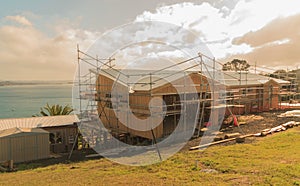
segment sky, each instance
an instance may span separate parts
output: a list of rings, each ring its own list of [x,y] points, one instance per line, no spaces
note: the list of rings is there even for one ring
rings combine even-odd
[[[114,28],[131,22],[150,21],[161,21],[180,26],[191,31],[203,41],[217,60],[224,63],[235,58],[246,59],[252,66],[255,62],[258,66],[266,66],[272,68],[282,68],[287,69],[297,68],[300,63],[300,56],[299,52],[300,46],[300,1],[290,0],[278,0],[274,1],[264,0],[197,0],[191,1],[169,0],[125,0],[107,0],[95,1],[89,0],[85,1],[71,0],[60,1],[56,0],[32,1],[22,1],[13,0],[0,3],[0,80],[72,80],[76,69],[76,62],[77,56],[76,49],[77,43],[82,50],[86,50],[103,34]]]

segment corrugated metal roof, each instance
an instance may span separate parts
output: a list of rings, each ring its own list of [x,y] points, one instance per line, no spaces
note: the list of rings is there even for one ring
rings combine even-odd
[[[4,130],[1,130],[0,133],[0,138],[3,137],[14,136],[26,133],[31,134],[36,133],[34,134],[41,133],[50,133],[45,130],[38,128],[21,128],[15,127],[13,128],[8,129]]]
[[[0,130],[3,130],[12,128],[16,127],[23,128],[35,128],[50,127],[61,126],[72,125],[75,123],[79,122],[78,116],[74,115],[63,115],[61,116],[48,116],[40,117],[20,118],[16,118],[0,119]]]

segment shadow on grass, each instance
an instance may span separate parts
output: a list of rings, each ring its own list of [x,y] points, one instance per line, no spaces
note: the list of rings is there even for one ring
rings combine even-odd
[[[68,164],[77,162],[81,162],[93,159],[99,159],[103,158],[103,157],[99,155],[99,156],[87,158],[86,156],[89,155],[94,154],[98,154],[92,149],[87,149],[83,150],[73,151],[71,158],[69,160],[69,153],[64,153],[57,155],[60,157],[54,157],[46,159],[37,160],[19,163],[16,163],[15,166],[17,171],[29,170],[46,167],[51,165],[60,164]]]

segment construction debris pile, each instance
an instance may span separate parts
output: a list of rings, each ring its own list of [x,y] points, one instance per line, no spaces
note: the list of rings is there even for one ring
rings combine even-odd
[[[300,126],[300,122],[290,121],[288,122],[275,127],[269,129],[265,129],[258,133],[254,134],[240,135],[242,134],[237,133],[229,134],[225,135],[224,139],[220,138],[217,138],[220,140],[214,142],[198,146],[191,147],[190,150],[198,150],[202,148],[209,147],[207,146],[215,145],[228,142],[230,141],[234,141],[234,140],[238,143],[243,143],[247,137],[261,137],[266,136],[270,134],[272,134],[276,132],[279,132],[287,130],[289,128]],[[300,110],[299,113],[297,114],[300,114]],[[295,113],[297,113],[296,111]]]
[[[288,128],[292,128],[300,125],[300,122],[299,122],[292,121],[288,122],[279,126],[269,129],[265,129],[262,131],[261,132],[261,133],[254,134],[254,136],[267,136],[265,135],[276,133],[274,132],[279,132],[287,130]]]
[[[282,118],[291,117],[300,117],[300,110],[291,110],[293,111],[288,111],[277,116],[280,117],[284,117]]]

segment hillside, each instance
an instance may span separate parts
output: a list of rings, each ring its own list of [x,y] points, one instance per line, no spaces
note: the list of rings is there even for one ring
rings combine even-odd
[[[52,165],[38,168],[30,169],[32,167],[38,166],[33,164],[25,165],[19,165],[19,169],[25,169],[25,170],[12,173],[4,173],[0,174],[0,185],[83,185],[250,185],[300,185],[300,126],[281,133],[277,133],[264,138],[259,138],[255,142],[248,144],[238,144],[226,146],[217,146],[211,147],[201,152],[191,152],[187,151],[181,152],[163,163],[149,166],[139,167],[131,167],[117,164],[105,159],[91,160],[82,162]]]

